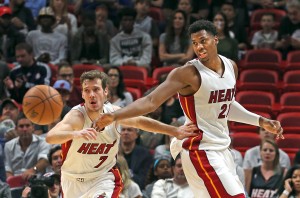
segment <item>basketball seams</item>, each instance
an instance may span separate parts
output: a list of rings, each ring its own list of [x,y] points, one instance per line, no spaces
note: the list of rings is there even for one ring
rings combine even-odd
[[[36,86],[31,88],[25,95],[23,101],[23,109],[26,116],[32,121],[37,124],[43,125],[48,124],[49,124],[59,117],[62,111],[63,107],[63,102],[60,94],[53,88],[47,85],[38,85]],[[52,116],[48,115],[48,113],[52,112]],[[37,112],[37,115],[32,115]],[[28,104],[29,102],[29,105],[25,105]],[[42,103],[43,105],[40,104]]]

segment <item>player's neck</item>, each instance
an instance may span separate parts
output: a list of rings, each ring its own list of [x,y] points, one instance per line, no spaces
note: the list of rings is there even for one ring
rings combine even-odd
[[[203,65],[217,73],[219,73],[220,68],[221,69],[223,70],[223,67],[222,62],[218,55],[216,55],[216,58],[206,61],[208,62],[203,63]]]

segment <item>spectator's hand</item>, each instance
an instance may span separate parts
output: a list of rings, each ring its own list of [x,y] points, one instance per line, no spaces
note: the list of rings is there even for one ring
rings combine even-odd
[[[5,140],[8,141],[12,139],[13,139],[18,136],[16,130],[11,130],[7,132],[6,132],[4,136]]]
[[[296,49],[300,49],[300,40],[293,38],[291,38],[291,45]]]
[[[24,28],[25,24],[17,17],[13,17],[11,20],[12,23],[18,28]]]
[[[30,191],[31,193],[31,188],[28,186],[26,186],[24,190],[23,189],[21,197],[24,198],[28,198],[29,196]]]
[[[22,78],[16,78],[16,79],[14,83],[15,87],[18,89],[22,87],[24,83],[24,79]]]
[[[26,181],[27,181],[31,178],[36,174],[34,169],[33,168],[29,168],[31,169],[28,169],[24,172],[22,174],[22,178]]]
[[[14,88],[14,84],[10,77],[8,75],[3,81],[4,83],[8,90],[9,89],[13,89]]]
[[[265,130],[269,132],[277,135],[276,138],[277,139],[284,139],[283,132],[283,128],[281,126],[280,122],[276,120],[272,120],[262,117],[260,117],[259,122],[260,127],[264,128]]]
[[[44,53],[40,55],[37,59],[37,61],[42,62],[48,64],[51,60],[50,54],[48,53]]]
[[[290,193],[291,193],[293,189],[292,190],[291,184],[292,180],[293,179],[289,178],[285,180],[284,186],[285,190],[289,192]]]
[[[123,63],[123,65],[135,65],[133,66],[137,65],[135,61],[131,59],[131,60],[126,61],[128,62]]]

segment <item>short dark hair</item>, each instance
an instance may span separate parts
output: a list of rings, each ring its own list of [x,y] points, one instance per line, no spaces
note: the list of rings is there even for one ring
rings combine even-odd
[[[217,32],[216,28],[212,22],[207,20],[199,20],[193,23],[189,26],[188,31],[189,36],[191,36],[191,34],[198,32],[202,30],[206,30],[206,31],[214,36],[218,35],[217,34]]]
[[[52,147],[49,152],[47,156],[48,158],[49,163],[51,166],[52,162],[52,157],[53,153],[54,153],[59,150],[63,150],[62,149],[60,145],[55,145],[57,146]]]
[[[28,54],[32,54],[33,53],[33,49],[32,46],[27,43],[23,42],[24,43],[20,43],[16,45],[15,50],[25,50]]]
[[[16,125],[18,125],[19,120],[23,119],[27,119],[31,121],[32,125],[33,125],[32,121],[28,118],[26,116],[23,112],[20,112],[17,117]]]
[[[97,79],[101,79],[102,84],[102,88],[104,89],[108,86],[109,80],[109,78],[107,74],[98,70],[91,70],[87,72],[84,72],[80,77],[80,84],[82,85],[84,80],[93,80],[99,78]]]
[[[274,21],[275,19],[276,18],[274,13],[268,12],[264,13],[263,13],[261,17],[261,20],[263,16],[271,16],[273,19]]]
[[[177,160],[180,159],[181,159],[181,155],[177,155],[177,156],[174,161],[173,157],[171,160],[171,166],[174,167],[176,163]]]
[[[137,14],[136,10],[132,8],[128,7],[124,7],[123,10],[122,8],[118,14],[119,19],[122,20],[123,17],[126,16],[130,16],[134,18],[135,19]]]

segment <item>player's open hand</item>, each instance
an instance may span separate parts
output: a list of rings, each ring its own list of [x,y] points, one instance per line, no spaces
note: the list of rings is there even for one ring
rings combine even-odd
[[[97,129],[95,130],[99,132],[103,130],[104,130],[104,128],[112,123],[115,119],[113,114],[109,113],[104,113],[106,114],[101,114],[99,118],[95,120],[92,127],[95,129]]]
[[[198,129],[195,124],[191,123],[190,123],[183,125],[179,127],[178,126],[178,131],[176,137],[177,139],[181,140],[185,138],[191,137],[199,135],[199,133],[197,131]]]
[[[73,134],[73,138],[75,139],[76,138],[84,138],[84,139],[89,141],[90,140],[96,140],[97,136],[97,131],[93,128],[87,128],[79,131],[75,131]]]
[[[276,120],[272,120],[265,118],[261,117],[260,120],[260,126],[265,129],[265,130],[269,132],[277,135],[276,138],[277,139],[284,139],[283,132],[283,128],[281,126],[280,122]]]

